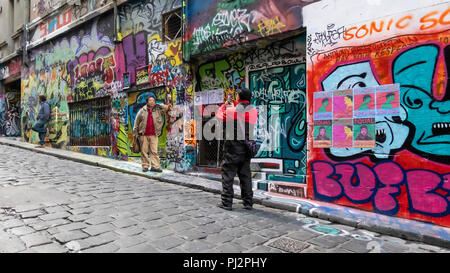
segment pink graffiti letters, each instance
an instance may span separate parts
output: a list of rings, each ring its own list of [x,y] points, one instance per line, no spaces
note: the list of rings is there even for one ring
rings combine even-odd
[[[103,82],[109,84],[113,83],[114,77],[114,73],[113,69],[116,65],[113,52],[107,56],[101,56],[89,62],[83,64],[77,65],[74,69],[74,83],[79,84],[84,79],[94,77],[97,75],[101,75]]]
[[[386,161],[380,162],[372,167],[362,163],[350,164],[352,163],[344,163],[334,164],[324,161],[316,161],[311,163],[315,197],[320,200],[329,201],[338,200],[345,197],[352,202],[358,204],[362,204],[371,202],[376,212],[389,215],[394,215],[398,213],[399,209],[399,200],[396,198],[401,194],[401,190],[400,186],[405,185],[409,204],[409,212],[436,217],[442,217],[450,214],[450,174],[441,174],[427,170],[415,169],[417,170],[405,170],[398,164],[392,161]]]
[[[427,170],[414,170],[407,172],[407,185],[409,196],[410,210],[413,212],[422,213],[433,216],[443,216],[449,213],[450,206],[449,202],[450,200],[450,196],[448,193],[446,199],[436,191],[439,190],[446,190],[450,193],[448,182],[444,184],[444,177],[448,180],[449,174],[445,175],[442,177],[437,173]]]

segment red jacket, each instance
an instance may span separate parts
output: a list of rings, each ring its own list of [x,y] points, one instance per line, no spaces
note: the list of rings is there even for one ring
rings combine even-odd
[[[216,114],[216,118],[225,125],[225,138],[224,149],[225,155],[238,158],[245,155],[249,152],[244,140],[242,139],[238,139],[238,136],[243,136],[242,131],[245,127],[245,139],[248,140],[253,134],[253,128],[257,121],[257,117],[258,113],[254,106],[250,105],[249,101],[241,101],[234,103],[234,107],[227,107],[224,103],[219,109]],[[231,132],[227,131],[226,128],[231,125],[232,122],[235,129]],[[241,122],[245,120],[245,124]]]
[[[250,124],[252,125],[256,124],[257,120],[257,116],[258,114],[255,108],[251,106],[251,110],[247,112],[237,112],[237,108],[236,108],[238,104],[242,104],[245,108],[246,107],[250,104],[249,101],[241,101],[237,102],[234,102],[234,107],[226,107],[226,103],[221,106],[216,114],[216,118],[221,122],[225,122],[233,120],[245,120],[245,122]]]

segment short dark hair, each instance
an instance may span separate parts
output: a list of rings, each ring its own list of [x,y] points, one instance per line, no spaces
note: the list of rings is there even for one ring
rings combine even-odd
[[[39,101],[45,102],[47,99],[46,100],[46,96],[43,95],[39,95]]]
[[[149,99],[152,98],[156,101],[156,98],[154,96],[150,95],[151,96],[147,97],[146,101],[148,104]]]
[[[371,95],[365,95],[363,98],[364,101],[366,98],[370,98],[371,99],[372,98]]]
[[[360,128],[360,130],[364,128],[367,129],[368,129],[366,125],[362,125]]]
[[[386,98],[391,96],[395,96],[395,93],[391,92],[392,93],[388,93],[386,96]]]
[[[239,88],[236,90],[238,94],[240,99],[243,100],[250,101],[252,98],[252,93],[249,89],[245,88]]]
[[[329,99],[328,98],[324,98],[322,101],[322,105],[324,102],[329,102]]]

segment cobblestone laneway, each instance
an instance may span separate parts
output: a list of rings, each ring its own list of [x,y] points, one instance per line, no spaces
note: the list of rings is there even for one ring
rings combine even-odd
[[[332,223],[298,214],[256,205],[253,211],[245,211],[239,201],[235,200],[234,211],[224,211],[215,206],[220,197],[211,193],[90,166],[12,147],[0,145],[0,248],[0,252],[225,252],[404,252],[448,252],[448,249],[408,241]]]

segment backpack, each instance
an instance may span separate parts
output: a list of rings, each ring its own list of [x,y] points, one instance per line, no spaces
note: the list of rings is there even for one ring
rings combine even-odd
[[[257,142],[254,140],[245,140],[245,145],[247,146],[250,157],[252,157],[252,158],[256,156],[259,150],[259,146]]]
[[[259,150],[260,146],[257,141],[248,139],[245,137],[244,143],[247,148],[247,151],[251,158],[255,157],[257,154]],[[240,122],[239,122],[237,123],[241,124],[241,128],[245,133],[245,121],[243,126]]]

